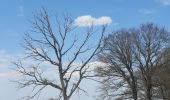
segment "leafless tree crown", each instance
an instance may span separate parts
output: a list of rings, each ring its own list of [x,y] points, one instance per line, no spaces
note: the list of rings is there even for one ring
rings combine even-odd
[[[50,20],[54,17],[49,15],[46,9],[44,9],[34,16],[34,20],[31,21],[33,28],[25,35],[24,42],[24,47],[26,50],[26,58],[33,60],[37,64],[29,62],[29,64],[25,64],[21,61],[14,63],[17,67],[17,71],[25,78],[18,81],[20,88],[29,87],[27,86],[32,86],[36,92],[29,98],[33,98],[39,94],[45,87],[50,86],[58,90],[59,90],[59,95],[57,99],[69,100],[75,91],[84,90],[80,88],[80,84],[88,75],[91,71],[88,65],[94,56],[98,53],[101,43],[105,30],[105,26],[103,26],[98,30],[92,26],[85,29],[83,28],[79,28],[74,25],[74,20],[66,13],[62,18],[56,17],[55,20]],[[52,75],[55,76],[56,80],[49,79],[49,76],[45,77],[44,73],[51,68],[56,73]],[[46,70],[42,70],[43,63],[47,63]],[[90,45],[95,36],[99,40],[93,41],[94,45]],[[27,67],[27,65],[31,65]]]
[[[147,24],[142,24],[140,27],[127,30],[122,30],[115,32],[104,39],[104,43],[102,51],[98,56],[99,61],[100,61],[106,64],[103,68],[103,66],[97,68],[97,72],[99,76],[101,76],[103,79],[101,90],[103,94],[102,93],[103,98],[101,99],[112,99],[115,95],[115,97],[119,96],[125,98],[123,99],[128,99],[133,98],[135,100],[139,100],[136,98],[150,100],[158,97],[158,96],[155,91],[157,91],[159,87],[154,85],[155,75],[157,72],[158,68],[163,68],[163,66],[165,66],[169,65],[169,59],[164,55],[168,55],[169,54],[165,52],[168,50],[170,41],[169,40],[169,33],[166,29],[153,24],[154,23],[145,23]],[[122,94],[120,94],[114,93],[116,92],[120,89],[124,88],[123,89],[125,90],[118,92]],[[163,72],[165,71],[161,71],[161,73]],[[130,98],[129,97],[130,94]]]

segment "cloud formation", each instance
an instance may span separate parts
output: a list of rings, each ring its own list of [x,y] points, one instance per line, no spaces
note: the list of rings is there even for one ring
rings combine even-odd
[[[20,54],[14,55],[10,54],[3,50],[0,50],[0,79],[3,78],[5,78],[16,77],[20,75],[21,74],[15,71],[15,70],[10,69],[15,67],[14,66],[11,62],[11,61],[15,61],[19,58],[23,58],[24,56],[24,54]],[[51,65],[49,62],[44,62],[40,64],[42,65],[40,66],[39,67],[39,71],[43,71],[44,73],[43,72],[44,77],[47,77],[51,79],[52,80],[56,78],[57,77],[48,77],[51,76],[55,76],[56,72],[56,66]],[[86,74],[90,75],[94,73],[91,73],[91,70],[95,70],[93,69],[99,66],[103,66],[103,64],[104,63],[95,61],[93,62],[88,63],[85,67],[85,69],[88,68],[87,72],[89,72]],[[38,63],[38,64],[40,63],[33,60],[29,59],[25,59],[23,62],[23,66],[25,66],[25,68],[31,71],[31,68],[29,66],[33,64],[37,64]],[[75,62],[77,63],[74,63],[70,66],[74,66],[75,68],[79,66],[82,66],[82,63]],[[74,78],[73,80],[77,78],[78,76],[79,78],[79,72],[74,72],[72,77]],[[66,73],[65,77],[69,77],[69,76],[73,70],[71,70]],[[70,63],[63,62],[63,65],[66,66]]]
[[[161,4],[166,6],[170,5],[170,0],[155,0],[160,3],[161,3]]]
[[[1,72],[0,74],[0,78],[1,78],[14,77],[20,74],[15,71],[9,71],[7,72]]]
[[[88,27],[94,25],[94,26],[105,25],[109,24],[113,21],[112,20],[111,18],[107,16],[103,16],[98,18],[93,17],[90,15],[86,15],[84,16],[80,16],[76,18],[74,22],[75,26],[84,27]]]
[[[12,61],[16,58],[14,56],[7,53],[3,50],[0,50],[0,78],[12,77],[17,75],[18,74],[14,71],[10,71],[12,70],[9,68],[13,68],[11,67],[12,65],[11,61]]]
[[[3,50],[0,50],[0,69],[3,68],[9,67],[11,64],[11,62],[10,61],[14,59],[14,57],[8,54]]]

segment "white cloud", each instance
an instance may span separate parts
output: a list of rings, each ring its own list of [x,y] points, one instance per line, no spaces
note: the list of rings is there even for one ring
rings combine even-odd
[[[0,78],[5,78],[18,76],[20,74],[10,68],[14,68],[14,66],[11,62],[11,61],[15,61],[19,58],[23,58],[24,56],[23,54],[19,54],[15,55],[10,54],[3,50],[0,50]],[[55,73],[56,75],[56,67],[51,65],[49,62],[43,62],[45,63],[41,63],[40,70],[44,71],[45,78],[46,77],[51,78],[56,78]],[[86,65],[87,69],[88,67],[89,72],[86,74],[89,74],[87,75],[94,74],[90,71],[97,67],[103,65],[103,63],[95,61],[93,62],[91,62]],[[30,65],[40,63],[30,59],[25,59],[23,62],[23,66],[27,66],[26,67],[24,67],[29,69],[29,67]],[[82,66],[82,63],[79,63],[77,62],[72,64],[73,68],[69,70],[65,77],[68,77],[71,73],[72,69],[76,68],[74,67]],[[80,73],[76,72],[72,74],[75,79],[80,76],[79,75],[79,74]],[[66,66],[69,64],[65,62],[65,63],[62,64],[65,66]],[[55,77],[51,77],[51,76],[55,76]],[[49,76],[50,74],[50,77]]]
[[[15,58],[5,52],[4,50],[0,50],[0,68],[9,67],[11,64],[10,60],[11,61]]]
[[[156,10],[143,9],[138,10],[139,13],[146,15],[148,15],[156,13]]]
[[[13,54],[9,54],[4,50],[0,50],[0,78],[11,77],[18,75],[19,74],[15,72],[17,71],[12,71],[12,65],[13,67],[12,61],[16,60],[16,56],[12,55]]]
[[[1,78],[14,77],[20,74],[15,71],[10,71],[8,72],[4,72],[0,73],[0,78]]]
[[[161,3],[161,4],[166,6],[170,5],[170,0],[155,0],[160,3]]]
[[[85,27],[95,25],[106,25],[111,23],[112,21],[112,19],[111,18],[107,16],[103,16],[98,18],[93,17],[90,15],[86,15],[84,16],[80,16],[76,18],[74,22],[75,22],[75,25],[81,27]]]

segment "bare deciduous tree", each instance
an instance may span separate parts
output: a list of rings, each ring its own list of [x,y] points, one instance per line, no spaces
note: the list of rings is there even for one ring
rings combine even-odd
[[[154,67],[159,66],[160,66],[161,59],[162,57],[161,55],[165,48],[167,48],[167,44],[169,39],[169,33],[163,28],[161,28],[157,26],[152,23],[148,23],[146,24],[142,24],[134,33],[134,42],[135,46],[134,47],[134,51],[135,55],[136,63],[139,67],[143,79],[145,90],[146,96],[146,100],[152,100],[153,95],[152,91],[153,87],[153,82],[152,77],[155,70],[154,71]]]
[[[35,60],[38,64],[33,63],[29,62],[31,66],[26,67],[22,60],[14,63],[17,67],[17,71],[25,78],[17,81],[21,89],[29,86],[33,86],[33,90],[37,91],[32,95],[28,97],[33,98],[42,91],[45,87],[50,86],[56,89],[60,92],[58,99],[69,100],[73,94],[76,90],[80,90],[84,91],[80,86],[81,81],[88,78],[89,68],[88,64],[94,56],[98,53],[105,30],[106,26],[102,26],[101,31],[97,30],[97,32],[93,26],[88,27],[85,31],[75,30],[77,29],[74,24],[74,20],[69,16],[65,15],[62,22],[60,18],[56,18],[56,25],[54,20],[50,20],[49,13],[48,15],[47,10],[44,9],[37,14],[32,22],[33,27],[30,32],[26,33],[26,37],[24,39],[24,46],[26,49],[27,56],[26,58]],[[48,73],[46,78],[44,74],[47,69],[51,67],[54,68],[55,74],[52,76],[55,76],[56,80],[49,79],[50,75],[49,77]],[[48,66],[46,66],[46,70],[42,70],[43,63],[48,63]],[[94,44],[91,48],[90,40],[92,42],[92,39],[97,38],[93,43]],[[35,90],[34,88],[39,88]]]
[[[106,91],[104,90],[108,91],[103,93],[107,93],[106,98],[110,97],[110,99],[114,96],[125,96],[130,95],[129,99],[130,98],[134,98],[132,99],[137,100],[137,81],[134,73],[135,71],[134,59],[133,48],[133,40],[131,32],[128,30],[120,30],[110,35],[106,38],[104,40],[104,46],[102,52],[98,55],[98,59],[102,62],[106,64],[106,66],[104,67],[102,66],[97,69],[97,71],[98,75],[104,77],[103,84],[104,82],[104,84],[101,89],[101,91]],[[126,86],[131,89],[127,91],[125,91],[121,94],[117,94],[114,92],[119,90],[118,89],[122,87],[125,88]],[[108,96],[110,95],[108,94],[114,94],[112,95]],[[121,92],[120,90],[119,92]],[[114,95],[115,94],[117,95]]]
[[[119,31],[116,33],[109,35],[104,41],[104,46],[102,51],[98,56],[99,60],[106,64],[103,68],[103,66],[97,68],[97,72],[99,76],[103,77],[103,84],[101,88],[103,90],[101,90],[103,94],[103,98],[112,99],[113,96],[117,96],[122,97],[125,99],[130,99],[126,96],[130,94],[132,98],[136,100],[138,99],[151,100],[157,98],[163,98],[157,93],[161,91],[160,84],[157,86],[154,84],[159,82],[155,82],[155,80],[157,77],[161,83],[161,79],[165,79],[165,78],[159,78],[162,77],[167,77],[161,74],[166,73],[168,73],[164,70],[164,67],[169,65],[169,60],[164,56],[168,53],[164,54],[166,49],[167,49],[169,45],[169,33],[165,28],[159,27],[155,25],[152,23],[145,23],[147,24],[143,24],[138,28],[136,28],[125,31]],[[120,94],[116,94],[115,92],[119,91],[119,93],[123,91],[124,92]],[[159,73],[158,73],[157,69],[162,69]],[[168,78],[166,78],[166,80],[168,80]]]
[[[157,95],[163,99],[164,100],[169,100],[170,98],[170,76],[169,78],[170,70],[170,66],[169,68],[170,62],[170,57],[169,59],[170,55],[170,50],[169,48],[165,48],[164,52],[162,52],[162,57],[161,61],[160,66],[156,66],[155,69],[155,71],[153,77],[154,87],[156,87],[158,91],[157,90]]]

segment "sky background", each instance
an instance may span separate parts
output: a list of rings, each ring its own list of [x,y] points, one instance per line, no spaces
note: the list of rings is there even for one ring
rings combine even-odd
[[[0,100],[16,100],[24,95],[29,94],[28,92],[21,90],[16,92],[16,84],[9,81],[15,78],[14,74],[10,70],[12,66],[11,61],[15,60],[17,57],[22,55],[24,51],[20,44],[22,43],[22,37],[25,32],[29,30],[30,26],[29,20],[33,18],[33,13],[39,10],[42,6],[47,8],[50,13],[62,14],[66,12],[70,13],[74,18],[81,16],[90,16],[94,18],[99,18],[103,16],[109,17],[113,21],[109,25],[109,30],[115,30],[119,29],[124,28],[136,27],[143,23],[152,22],[160,26],[163,26],[169,30],[170,30],[170,0],[0,0]],[[93,96],[97,95],[95,91],[97,83],[89,81],[82,84],[83,87],[87,87],[87,91],[89,92],[89,96],[83,95],[79,98],[76,94],[71,100],[94,100]],[[54,91],[52,94],[48,92],[43,95],[44,99],[48,95],[53,95],[55,91],[51,89],[46,90],[49,91]]]

